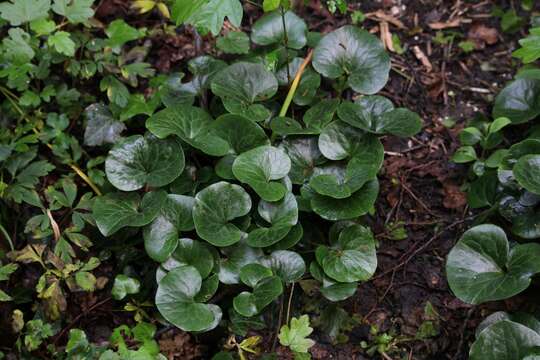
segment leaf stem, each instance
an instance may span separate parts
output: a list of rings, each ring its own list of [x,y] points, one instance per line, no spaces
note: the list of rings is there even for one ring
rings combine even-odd
[[[14,245],[11,238],[5,228],[0,223],[0,231],[3,235],[9,244],[10,246],[11,251],[14,251],[15,249]]]
[[[279,116],[281,117],[285,116],[291,103],[296,91],[300,81],[302,75],[305,69],[310,62],[312,58],[313,54],[313,50],[310,50],[307,56],[304,60],[300,66],[292,83],[286,98],[280,111]]]
[[[289,66],[288,42],[288,38],[285,19],[285,14],[283,6],[280,6],[280,9],[282,22],[284,34],[284,43],[286,59],[286,64],[287,76],[288,84],[290,84],[291,80],[291,76]]]
[[[285,324],[288,324],[290,320],[290,316],[292,301],[295,286],[295,282],[292,282],[289,297],[288,302],[286,319]]]
[[[98,196],[102,196],[102,193],[95,183],[78,167],[74,164],[69,164],[70,168],[80,177],[89,185]]]

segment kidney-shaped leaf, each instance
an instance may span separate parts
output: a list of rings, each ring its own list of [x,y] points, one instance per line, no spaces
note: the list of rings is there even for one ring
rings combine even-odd
[[[281,295],[283,291],[283,286],[279,277],[275,276],[264,278],[257,283],[253,289],[253,292],[243,292],[234,298],[233,303],[234,309],[241,315],[248,317],[254,316],[261,312],[264,308]]]
[[[178,245],[173,253],[171,258],[162,264],[163,268],[169,271],[181,266],[192,266],[197,269],[197,270],[203,279],[209,275],[214,267],[214,256],[210,246],[203,242],[194,240],[187,238],[178,239]]]
[[[179,136],[184,141],[195,148],[200,150],[207,154],[214,156],[222,156],[226,154],[230,151],[229,145],[224,140],[212,133],[210,126],[212,123],[212,117],[202,109],[188,105],[178,105],[176,106],[167,108],[158,112],[149,118],[146,123],[146,127],[155,135],[160,138],[164,138],[172,134]]]
[[[306,137],[302,138],[286,138],[279,146],[285,150],[291,161],[291,169],[288,175],[291,180],[294,184],[302,184],[311,177],[316,166],[325,162],[326,160],[318,148],[318,141],[316,137]]]
[[[290,283],[297,281],[304,275],[306,268],[303,258],[297,253],[293,251],[283,250],[278,250],[273,252],[267,257],[262,260],[262,263],[272,269],[275,274],[280,277],[283,282]]]
[[[176,248],[180,231],[189,231],[194,229],[192,215],[192,211],[194,204],[194,198],[188,196],[169,194],[161,209],[160,213],[149,225],[144,228],[143,235],[145,248],[148,255],[155,261],[162,262],[168,258]]]
[[[155,191],[147,193],[143,196],[142,201],[137,193],[110,193],[96,198],[92,208],[92,214],[101,233],[105,236],[111,235],[120,229],[127,226],[138,227],[146,225],[153,221],[158,215],[168,195],[163,191]]]
[[[483,330],[471,347],[469,355],[469,360],[506,360],[523,359],[530,354],[532,348],[540,346],[540,334],[529,328],[521,324],[507,320],[501,320]]]
[[[205,188],[196,195],[193,211],[193,219],[197,233],[200,237],[214,245],[222,247],[231,245],[237,242],[241,239],[243,232],[235,225],[230,222],[234,219],[245,215],[250,211],[252,203],[248,194],[241,186],[224,182],[219,182]]]
[[[255,247],[265,247],[270,246],[278,242],[284,238],[298,221],[298,205],[295,197],[290,191],[282,199],[276,202],[269,202],[261,200],[258,206],[258,212],[263,219],[271,225],[270,227],[260,227],[253,230],[249,233],[246,241],[248,245]]]
[[[291,166],[291,161],[285,152],[281,149],[270,146],[261,146],[243,153],[236,158],[232,166],[232,170],[236,178],[242,182],[250,185],[261,198],[267,201],[277,201],[283,198],[287,191],[286,187],[278,181],[286,176],[290,170]]]
[[[219,280],[225,284],[238,284],[240,280],[240,274],[241,270],[245,265],[253,263],[258,263],[263,254],[261,249],[248,246],[245,242],[240,242],[232,246],[224,248],[222,250],[226,257],[220,259],[219,268]]]
[[[505,299],[517,294],[526,289],[531,281],[531,276],[540,272],[540,264],[537,260],[540,256],[540,245],[531,243],[517,245],[510,249],[506,235],[502,229],[494,225],[487,224],[476,226],[465,232],[448,256],[446,269],[449,285],[455,295],[463,301],[473,304],[479,304],[485,302]]]
[[[185,331],[206,331],[210,330],[217,325],[222,314],[221,310],[218,306],[211,304],[205,304],[194,301],[196,297],[201,290],[202,283],[202,279],[196,268],[189,266],[182,266],[172,270],[162,278],[158,285],[155,299],[156,305],[162,316],[168,321],[179,328]]]
[[[390,58],[379,39],[368,32],[353,26],[346,25],[324,36],[315,48],[313,55],[313,67],[324,76],[333,79],[340,77],[344,74],[348,76],[347,83],[354,91],[365,94],[373,94],[382,89],[388,80],[390,68]]]
[[[375,95],[363,97],[354,102],[343,102],[338,109],[338,115],[341,120],[351,125],[360,129],[378,134],[392,134],[398,136],[408,137],[413,135],[420,131],[422,124],[420,117],[416,113],[404,108],[395,109],[392,103],[384,97]]]
[[[307,41],[307,26],[303,19],[299,17],[291,11],[286,12],[283,19],[280,11],[274,11],[264,15],[253,24],[251,38],[254,43],[260,45],[264,45],[281,44],[293,49],[300,49],[306,45]],[[285,29],[283,23],[285,21]]]
[[[536,194],[540,194],[540,155],[536,154],[532,155],[528,155],[521,157],[515,165],[513,169],[513,173],[515,177],[519,184],[529,191]]]
[[[109,153],[105,163],[105,169],[108,180],[117,188],[123,191],[132,191],[140,189],[147,185],[151,187],[159,187],[169,184],[181,174],[184,168],[185,164],[184,154],[181,146],[178,141],[172,139],[160,140],[151,135],[142,136],[140,135],[134,135],[121,141],[112,148]]]
[[[234,114],[226,114],[217,118],[212,126],[212,130],[218,137],[226,142],[230,148],[229,153],[237,155],[259,146],[268,145],[270,142],[263,129],[256,123],[243,116]]]
[[[121,132],[126,129],[126,126],[121,122],[115,119],[110,112],[107,106],[99,103],[95,103],[88,106],[84,111],[86,117],[88,122],[84,134],[84,144],[90,146],[99,146],[108,143],[113,144],[120,139]]]
[[[336,243],[330,247],[320,246],[317,250],[317,260],[327,276],[339,282],[348,283],[358,281],[366,281],[374,274],[377,266],[377,260],[375,248],[375,241],[373,235],[369,229],[359,225],[353,225],[342,230]]]
[[[496,97],[493,112],[493,118],[506,117],[510,119],[515,124],[523,123],[535,118],[540,114],[540,80],[523,78],[515,80],[505,87]]]

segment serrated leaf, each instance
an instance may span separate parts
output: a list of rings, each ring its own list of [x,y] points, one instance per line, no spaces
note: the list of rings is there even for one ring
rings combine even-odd
[[[303,315],[298,318],[293,317],[290,322],[290,325],[285,325],[281,327],[278,337],[281,345],[289,347],[293,351],[301,353],[307,353],[310,347],[311,347],[316,343],[307,337],[313,332],[313,328],[310,327],[309,318],[307,315]]]

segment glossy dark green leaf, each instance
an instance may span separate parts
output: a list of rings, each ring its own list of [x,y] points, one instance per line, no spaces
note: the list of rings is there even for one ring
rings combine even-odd
[[[212,126],[213,133],[228,144],[229,152],[237,155],[243,153],[256,147],[271,144],[263,129],[256,123],[240,115],[227,114],[219,117],[215,120]]]
[[[296,225],[292,227],[285,237],[278,242],[267,248],[271,251],[280,250],[285,250],[289,249],[293,247],[302,239],[303,235],[303,228],[300,222],[296,224]]]
[[[319,138],[319,149],[326,158],[333,160],[341,160],[354,157],[357,158],[358,164],[373,165],[378,169],[384,155],[384,150],[382,145],[376,136],[364,132],[339,121],[335,121],[327,125],[323,130]]]
[[[263,279],[257,283],[252,292],[243,292],[234,298],[233,303],[234,309],[241,315],[248,317],[256,315],[262,311],[267,306],[283,293],[283,286],[279,277],[275,276],[271,276]]]
[[[286,177],[291,167],[291,161],[285,152],[281,149],[270,146],[261,146],[240,154],[235,160],[232,169],[236,178],[242,182],[250,185],[261,198],[267,201],[277,201],[283,198],[287,190],[285,186],[276,180]]]
[[[321,287],[320,291],[323,296],[330,301],[335,302],[342,301],[352,296],[356,293],[357,287],[357,282],[352,282],[350,283],[334,283],[326,284],[326,286]]]
[[[322,38],[315,49],[313,55],[313,67],[326,78],[334,79],[343,75],[347,75],[347,84],[355,91],[364,94],[373,94],[382,89],[388,80],[390,68],[390,58],[379,39],[366,31],[353,26],[347,25],[331,32]]]
[[[194,147],[212,156],[222,156],[228,153],[230,149],[226,141],[215,135],[211,129],[213,122],[211,116],[202,109],[196,107],[184,105],[167,108],[156,113],[147,120],[146,126],[152,133],[160,138],[164,138],[172,134],[176,135],[184,141]]]
[[[294,184],[302,184],[311,177],[316,166],[320,165],[326,161],[326,160],[318,148],[318,139],[315,137],[299,137],[297,138],[287,138],[281,143],[280,147],[284,149],[291,161],[291,169],[288,175],[291,180]]]
[[[276,275],[280,277],[283,282],[290,283],[297,281],[304,275],[306,268],[303,258],[296,252],[285,250],[279,250],[273,252],[263,260],[263,264],[271,269]]]
[[[214,267],[214,256],[208,244],[187,238],[182,238],[178,240],[178,245],[172,255],[172,259],[171,263],[174,264],[174,267],[169,267],[168,271],[176,267],[185,266],[194,266],[204,280],[211,272]]]
[[[379,189],[379,184],[377,180],[370,180],[360,189],[347,198],[342,199],[338,199],[314,193],[310,201],[311,207],[315,213],[325,219],[334,221],[341,220],[352,219],[364,215],[370,211],[376,200]]]
[[[193,218],[196,230],[199,236],[213,245],[222,247],[231,245],[237,242],[241,239],[243,232],[234,224],[230,222],[239,217],[246,215],[251,209],[251,200],[248,194],[241,186],[224,182],[219,182],[207,187],[197,194],[195,198],[195,205],[193,209]]]
[[[353,225],[342,230],[336,243],[326,250],[321,258],[317,256],[318,261],[327,276],[339,282],[348,283],[358,281],[366,281],[374,274],[377,266],[377,260],[375,248],[375,240],[372,233],[369,229],[359,225]],[[319,248],[316,252],[320,253]]]
[[[318,134],[332,121],[340,103],[339,99],[324,99],[319,102],[307,110],[303,117],[303,120],[307,128],[314,134]]]
[[[531,329],[540,334],[540,320],[534,316],[525,312],[509,313],[502,311],[498,311],[491,314],[487,317],[477,326],[475,334],[477,338],[483,330],[494,324],[499,321],[506,320],[521,324]]]
[[[167,194],[161,190],[147,193],[143,196],[142,201],[137,193],[110,193],[96,198],[92,207],[92,215],[96,222],[97,227],[104,236],[109,236],[126,226],[139,227],[149,224],[158,216],[161,209],[167,198]]]
[[[109,110],[105,105],[98,103],[89,106],[85,109],[84,113],[87,120],[87,123],[84,134],[84,144],[90,146],[99,146],[105,144],[113,144],[119,140],[121,132],[125,130],[126,128],[124,124],[113,117]]]
[[[470,349],[469,359],[474,360],[505,360],[524,359],[529,353],[532,347],[540,346],[540,334],[525,326],[508,320],[502,320],[490,326],[482,331]]]
[[[302,19],[292,12],[288,10],[284,15],[284,21],[279,10],[277,10],[266,14],[255,22],[252,27],[251,39],[255,44],[264,45],[281,44],[293,49],[301,49],[307,44],[307,26],[303,19]],[[283,22],[285,22],[285,29],[283,23]]]
[[[242,267],[251,263],[258,263],[263,254],[262,250],[257,248],[253,248],[242,242],[240,242],[232,246],[222,249],[226,257],[220,260],[219,269],[219,278],[222,283],[229,284],[238,284],[240,281],[240,272]]]
[[[181,81],[184,77],[184,73],[173,73],[167,77],[163,84],[160,85],[158,92],[160,100],[166,107],[170,107],[186,105],[192,105],[198,93],[198,90],[192,82],[185,83]]]
[[[507,117],[515,124],[523,123],[535,118],[540,114],[540,80],[522,78],[513,81],[504,88],[496,97],[493,112],[493,118]]]
[[[267,277],[271,277],[273,274],[271,269],[267,267],[257,263],[252,263],[246,265],[241,268],[240,273],[240,278],[243,283],[253,288],[262,280]]]
[[[216,44],[217,48],[226,53],[231,54],[248,54],[250,47],[250,40],[248,36],[244,32],[238,31],[229,31],[226,35],[217,39]]]
[[[111,149],[105,163],[105,170],[109,181],[117,188],[123,191],[131,191],[140,189],[145,186],[156,187],[160,187],[169,184],[181,174],[185,165],[184,154],[181,145],[175,140],[170,139],[162,140],[158,139],[151,135],[142,136],[140,135],[135,135],[122,140]]]
[[[239,114],[247,113],[253,115],[254,109],[248,108],[255,103],[269,99],[277,92],[278,86],[277,80],[273,74],[267,70],[262,64],[256,63],[238,62],[222,70],[214,76],[211,85],[212,92],[222,98],[225,107],[229,112]],[[261,115],[254,119],[256,121],[264,120]],[[259,110],[255,113],[260,114],[262,110]]]
[[[181,231],[189,231],[194,229],[192,217],[192,211],[194,204],[194,198],[188,196],[169,194],[160,211],[160,214],[148,225],[144,229],[143,234],[145,249],[150,258],[158,262],[163,262],[171,255],[176,248],[178,243],[178,238]]]
[[[185,331],[206,331],[216,326],[221,316],[221,310],[218,306],[211,304],[196,303],[195,298],[201,289],[202,283],[202,279],[196,268],[189,266],[183,266],[172,270],[162,278],[158,285],[155,300],[158,309],[163,317],[174,325]]]
[[[527,155],[520,158],[513,168],[513,172],[515,177],[519,184],[529,191],[536,194],[540,194],[540,155],[535,154],[533,155]]]
[[[487,224],[476,226],[465,232],[448,256],[446,270],[450,287],[455,295],[463,301],[473,304],[478,304],[489,301],[500,300],[516,295],[527,288],[531,281],[530,277],[540,271],[540,265],[536,260],[540,254],[540,245],[533,243],[517,245],[510,249],[506,235],[502,229],[494,225]]]
[[[298,221],[298,207],[295,196],[290,191],[282,199],[276,202],[269,202],[261,200],[258,206],[258,213],[263,219],[271,225],[270,227],[258,227],[250,232],[246,240],[247,244],[253,247],[266,247],[274,244],[281,240],[288,234],[291,229]]]

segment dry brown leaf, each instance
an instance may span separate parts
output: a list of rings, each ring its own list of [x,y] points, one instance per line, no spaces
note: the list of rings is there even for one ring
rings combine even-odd
[[[385,48],[392,52],[395,52],[394,45],[393,47],[392,35],[390,32],[388,22],[384,21],[383,20],[380,24],[380,37],[383,44]]]
[[[405,25],[399,20],[393,16],[386,13],[382,10],[377,10],[377,11],[365,14],[366,17],[372,20],[379,21],[383,21],[391,24],[401,29],[406,29]]]
[[[425,54],[420,48],[419,46],[413,46],[413,52],[415,56],[422,64],[425,67],[428,72],[432,72],[433,67],[430,61]]]
[[[482,24],[476,24],[471,27],[468,33],[468,39],[472,40],[475,44],[477,48],[483,48],[486,44],[491,45],[497,43],[499,34],[496,28],[491,28],[486,26]]]
[[[428,24],[430,28],[436,30],[440,30],[450,28],[459,27],[464,19],[458,17],[453,19],[446,22],[435,22]]]

